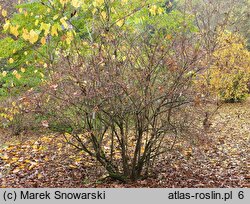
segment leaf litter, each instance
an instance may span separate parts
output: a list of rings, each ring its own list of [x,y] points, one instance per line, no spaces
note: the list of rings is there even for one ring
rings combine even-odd
[[[175,150],[170,155],[163,155],[157,162],[154,170],[154,174],[146,178],[133,182],[123,183],[106,178],[106,173],[100,165],[83,152],[72,148],[70,145],[66,144],[63,137],[59,135],[48,135],[23,141],[9,141],[0,146],[0,187],[4,188],[53,187],[102,187],[107,188],[128,187],[150,187],[154,188],[165,187],[182,188],[186,187],[195,188],[219,188],[240,187],[250,188],[250,160],[249,156],[250,144],[250,100],[243,103],[224,104],[212,121],[212,127],[207,137],[212,138],[212,144],[205,143],[199,147],[189,147],[179,144],[179,148]]]

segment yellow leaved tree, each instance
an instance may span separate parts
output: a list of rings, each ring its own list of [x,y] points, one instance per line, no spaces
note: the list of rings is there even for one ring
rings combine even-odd
[[[247,84],[250,79],[250,52],[246,48],[246,42],[240,35],[229,32],[219,33],[217,40],[217,49],[214,51],[212,65],[209,74],[209,83],[211,91],[218,95],[222,100],[229,102],[234,102],[244,100],[248,95],[248,89]]]

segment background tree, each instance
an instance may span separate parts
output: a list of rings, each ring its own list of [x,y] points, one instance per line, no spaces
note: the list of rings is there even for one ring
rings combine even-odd
[[[211,79],[210,84],[211,82],[211,89],[218,93],[221,98],[226,101],[239,101],[245,99],[248,95],[248,89],[247,84],[250,78],[250,54],[246,47],[246,42],[241,36],[228,32],[230,33],[221,33],[218,39],[219,49],[214,52],[213,55],[214,59],[213,64],[210,71],[211,71],[210,75]]]
[[[249,80],[249,75],[248,62],[249,58],[246,49],[248,45],[243,38],[246,38],[246,42],[248,41],[249,29],[249,1],[242,0],[240,1],[223,1],[225,0],[215,1],[200,0],[196,1],[183,1],[178,5],[191,13],[195,16],[195,23],[199,30],[202,43],[199,44],[206,53],[203,60],[204,60],[203,65],[207,69],[206,76],[207,74],[206,81],[208,88],[211,84],[215,84],[215,80],[220,86],[220,90],[214,87],[209,89],[202,89],[207,92],[203,94],[209,95],[211,90],[218,90],[217,95],[220,95],[223,100],[232,101],[245,98],[247,90],[246,88]],[[231,63],[234,58],[235,60],[229,67],[227,63],[221,64],[216,69],[214,64],[221,60],[228,61],[231,57]],[[243,53],[245,65],[237,61],[238,55],[242,51]],[[236,80],[239,72],[245,72],[242,77]],[[228,52],[226,57],[225,55],[227,47],[232,52],[230,57]],[[223,35],[226,39],[223,44],[221,38]],[[224,77],[230,77],[223,84]],[[231,77],[227,76],[227,72],[232,74]],[[217,75],[216,79],[211,76]],[[218,56],[223,57],[219,60]],[[227,33],[229,32],[233,33],[230,35]],[[230,39],[225,36],[231,36]],[[219,80],[219,71],[221,77]],[[236,78],[232,77],[234,73]],[[227,69],[231,66],[230,71]],[[224,69],[224,73],[220,71]],[[244,37],[237,37],[240,35]],[[213,78],[212,82],[209,80]],[[237,85],[238,81],[240,85]],[[233,84],[235,84],[233,89]]]

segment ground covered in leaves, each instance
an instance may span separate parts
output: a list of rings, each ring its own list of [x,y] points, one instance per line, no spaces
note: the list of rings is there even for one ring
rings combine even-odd
[[[65,144],[62,137],[57,135],[43,135],[42,137],[21,141],[18,139],[5,142],[0,142],[0,187],[176,187],[250,187],[250,160],[249,156],[250,144],[250,100],[244,103],[228,104],[224,104],[215,117],[208,137],[212,138],[212,143],[187,149],[179,149],[172,153],[172,156],[164,155],[157,164],[153,175],[149,178],[132,183],[122,183],[105,178],[105,173],[98,163],[97,163],[82,152],[74,150],[69,146]]]

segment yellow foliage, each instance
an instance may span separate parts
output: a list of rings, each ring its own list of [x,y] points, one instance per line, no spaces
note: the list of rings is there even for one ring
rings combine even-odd
[[[128,3],[128,0],[121,0],[122,5],[123,5]]]
[[[105,11],[102,11],[101,14],[102,19],[104,19],[104,21],[107,17],[107,15]]]
[[[20,77],[22,76],[18,73],[14,76],[18,79],[22,78]]]
[[[54,24],[51,28],[51,35],[54,36],[58,36],[58,32],[61,28],[59,24]]]
[[[54,21],[58,19],[59,15],[58,14],[54,16],[53,19]]]
[[[42,22],[40,28],[41,31],[44,30],[44,35],[47,36],[48,35],[50,30],[51,24],[47,24]]]
[[[83,2],[83,0],[72,0],[71,3],[73,7],[78,8],[80,7]]]
[[[5,71],[4,72],[3,70],[2,75],[4,78],[7,74],[7,72]]]
[[[154,5],[150,7],[152,8],[149,9],[149,11],[152,15],[156,15],[157,13],[157,7],[158,6]]]
[[[66,42],[67,44],[71,44],[71,43],[73,39],[73,32],[68,31],[66,35],[67,37],[66,38]]]
[[[39,34],[35,31],[33,29],[29,32],[28,33],[27,29],[23,29],[23,33],[22,36],[24,40],[28,41],[33,44],[36,42],[37,42],[38,38],[39,38]]]
[[[24,40],[28,40],[29,38],[29,33],[27,29],[23,29],[23,33],[22,36]]]
[[[8,61],[10,64],[14,63],[13,57],[12,59],[11,57]]]
[[[23,73],[26,71],[25,68],[22,67],[21,70],[22,74]]]
[[[123,19],[118,21],[115,23],[120,27],[124,24],[124,20]]]
[[[46,44],[46,39],[47,38],[43,37],[41,39],[41,44],[44,45]]]
[[[159,8],[158,9],[158,14],[160,14],[160,15],[164,13],[164,9],[161,7]]]
[[[3,17],[7,17],[8,14],[6,10],[4,8],[2,11],[2,15]]]
[[[96,7],[102,6],[104,4],[104,0],[94,0],[93,2],[93,6]]]
[[[0,121],[3,120],[7,120],[5,121],[9,122],[13,121],[14,117],[20,112],[19,110],[21,109],[15,104],[17,103],[12,103],[10,107],[6,108],[1,108],[0,111]],[[18,74],[17,71],[16,74]],[[13,74],[14,76],[14,73]]]
[[[35,26],[37,26],[39,24],[39,20],[37,19],[35,22]]]
[[[19,26],[17,25],[15,26],[10,26],[10,33],[14,35],[16,37],[18,37],[19,33],[18,30]]]
[[[10,21],[8,20],[6,20],[5,24],[3,26],[4,31],[7,31],[9,29],[10,25]]]
[[[250,79],[250,52],[246,48],[246,43],[244,39],[239,35],[228,32],[226,33],[220,33],[217,40],[218,48],[214,51],[213,56],[213,63],[210,70],[209,75],[210,90],[217,94],[220,98],[226,101],[236,101],[244,99],[247,95],[248,91],[247,84]]]
[[[67,28],[69,27],[67,22],[66,21],[66,17],[64,17],[60,19],[61,24],[63,25],[65,29],[69,29]]]
[[[31,42],[29,43],[35,44],[33,43],[37,42],[39,35],[38,33],[33,30],[31,30],[29,34],[30,36],[29,41]]]

